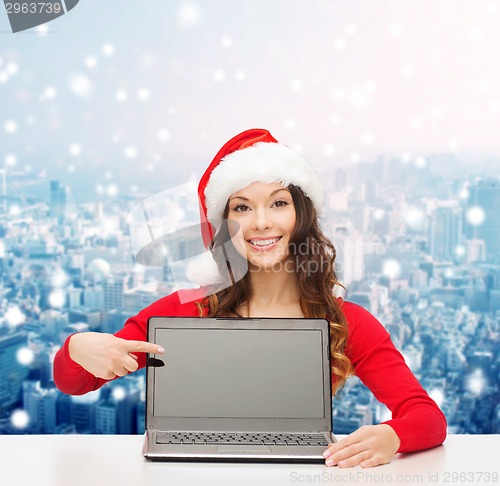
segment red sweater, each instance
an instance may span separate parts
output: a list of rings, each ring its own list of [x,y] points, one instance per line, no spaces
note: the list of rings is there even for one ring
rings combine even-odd
[[[345,301],[340,305],[348,323],[349,335],[345,353],[352,362],[356,374],[380,402],[384,403],[392,413],[392,419],[384,422],[392,427],[400,438],[401,444],[398,452],[407,452],[425,449],[441,444],[445,440],[447,423],[443,413],[422,387],[406,365],[402,356],[392,343],[389,334],[375,317],[358,305]],[[152,316],[198,316],[199,312],[194,302],[202,297],[199,288],[192,291],[192,302],[181,303],[177,292],[160,299],[127,320],[123,328],[117,332],[114,336],[131,340],[146,340],[148,318]],[[54,381],[59,390],[67,394],[80,395],[99,388],[108,380],[97,378],[88,372],[70,358],[68,347],[70,336],[55,356],[54,367]],[[139,368],[145,367],[145,353],[138,353]]]

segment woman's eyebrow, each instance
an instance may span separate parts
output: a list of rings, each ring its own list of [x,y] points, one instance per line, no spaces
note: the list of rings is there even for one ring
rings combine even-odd
[[[285,188],[280,188],[270,193],[269,198],[276,194],[276,193],[284,190],[285,191],[289,193],[289,190]],[[230,201],[234,199],[241,199],[245,201],[249,201],[249,199],[245,197],[241,196],[234,196],[229,198]]]

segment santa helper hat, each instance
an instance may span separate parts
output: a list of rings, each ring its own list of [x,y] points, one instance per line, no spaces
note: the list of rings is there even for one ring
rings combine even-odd
[[[296,152],[285,145],[281,144],[266,129],[251,129],[238,134],[226,143],[219,151],[201,178],[198,189],[203,244],[209,249],[220,223],[228,200],[231,195],[255,182],[269,183],[280,182],[285,187],[291,184],[298,186],[312,201],[317,213],[320,213],[323,203],[323,192],[320,179],[307,162]],[[189,278],[200,285],[209,285],[218,283],[224,280],[220,275],[216,264],[210,254],[206,253],[204,257],[196,262],[187,272]]]

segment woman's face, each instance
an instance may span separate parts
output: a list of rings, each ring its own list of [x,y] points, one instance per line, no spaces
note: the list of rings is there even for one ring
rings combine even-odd
[[[232,195],[229,199],[228,219],[230,228],[239,227],[239,231],[231,234],[233,243],[238,253],[247,259],[250,269],[258,269],[277,270],[282,267],[289,256],[288,246],[296,221],[296,212],[291,193],[280,183],[269,183],[255,182]],[[231,222],[238,223],[232,226]]]

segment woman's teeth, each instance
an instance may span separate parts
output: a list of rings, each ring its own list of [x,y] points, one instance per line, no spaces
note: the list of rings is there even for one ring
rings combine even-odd
[[[252,245],[259,246],[264,247],[262,246],[267,246],[273,244],[279,240],[281,238],[280,237],[276,238],[263,240],[249,240],[249,241]]]

